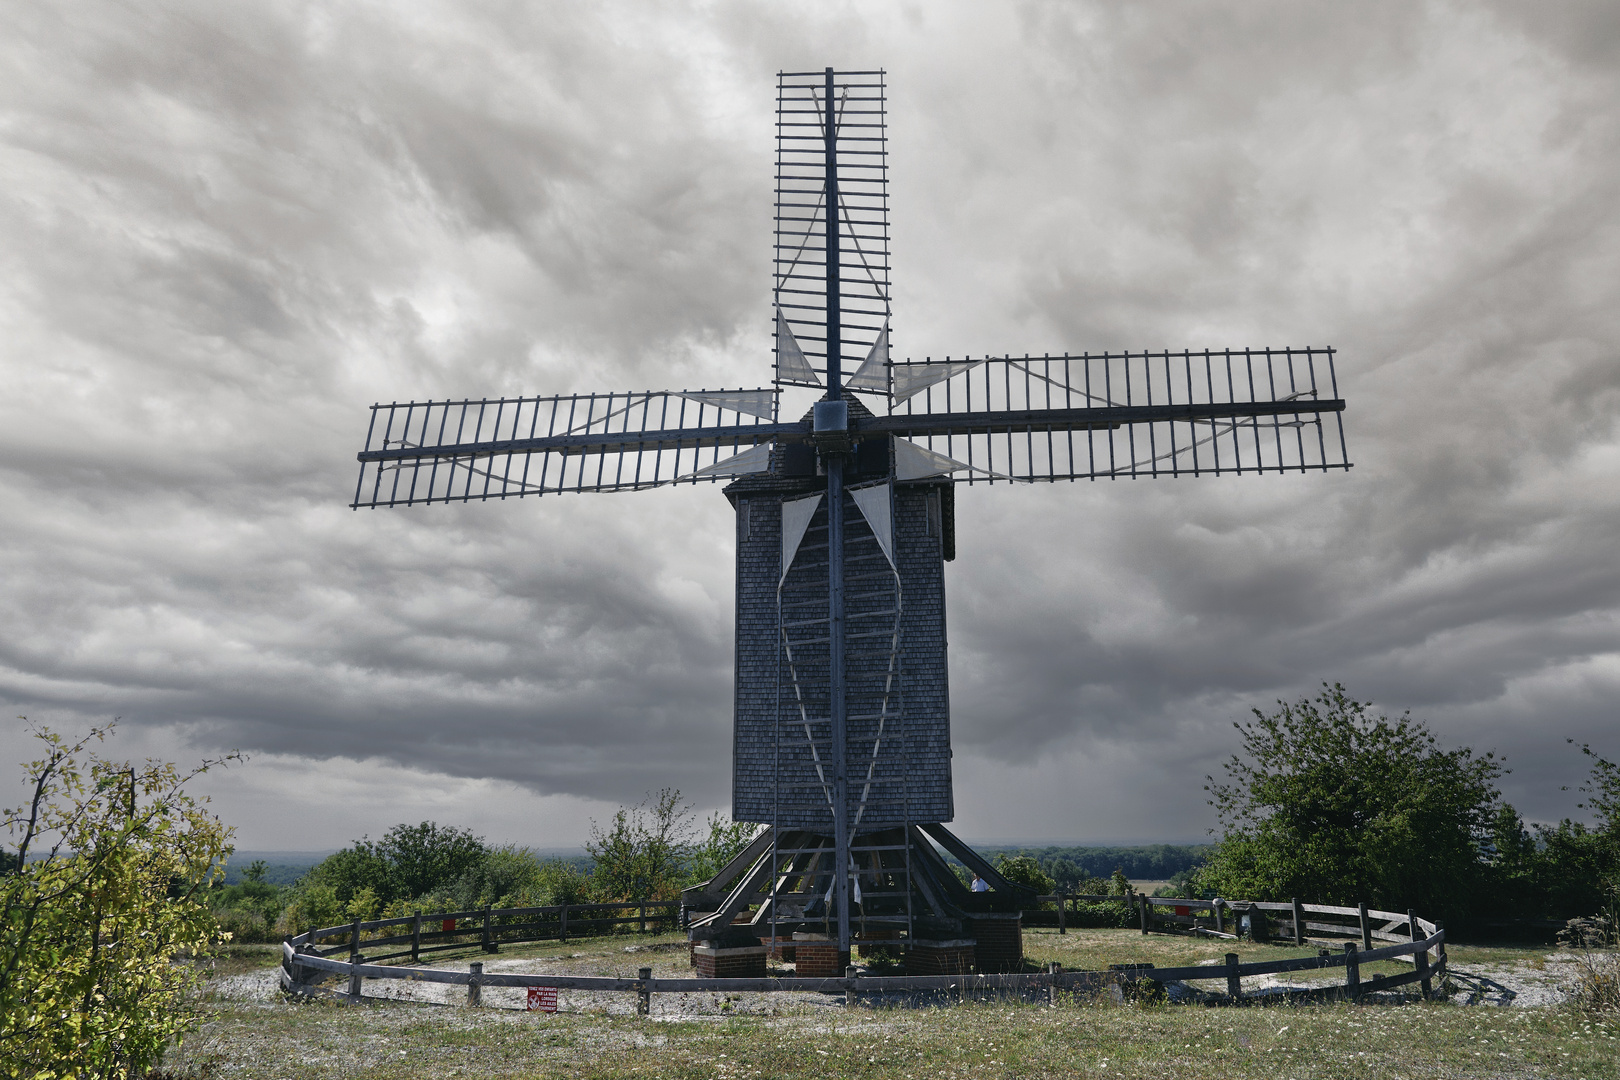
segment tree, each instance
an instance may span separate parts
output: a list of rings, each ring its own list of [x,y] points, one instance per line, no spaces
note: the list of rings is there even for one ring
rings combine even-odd
[[[708,836],[693,845],[686,869],[685,879],[688,885],[699,884],[710,880],[753,841],[762,827],[759,823],[732,821],[714,812],[707,821]]]
[[[184,774],[170,764],[150,761],[143,766],[102,759],[88,749],[112,733],[109,724],[70,744],[49,729],[35,729],[46,756],[23,767],[31,797],[25,806],[3,811],[4,824],[15,845],[16,857],[0,881],[0,1055],[8,1075],[136,1077],[158,1061],[165,1047],[200,1019],[187,994],[195,983],[195,966],[175,962],[177,954],[205,955],[217,937],[215,925],[202,896],[222,874],[229,831],[183,788],[190,779],[239,756],[206,761]]]
[[[1469,748],[1442,749],[1424,724],[1405,714],[1394,722],[1349,697],[1341,685],[1325,685],[1322,693],[1266,714],[1254,709],[1255,720],[1233,725],[1242,735],[1243,757],[1234,755],[1225,766],[1228,782],[1207,785],[1224,836],[1199,877],[1202,888],[1233,899],[1279,900],[1297,896],[1317,902],[1348,904],[1358,902],[1452,918],[1464,916],[1482,895],[1492,826],[1500,805],[1496,781],[1506,770],[1492,752],[1479,757]]]
[[[691,845],[691,807],[681,804],[679,790],[663,789],[632,808],[620,807],[606,831],[592,821],[591,838],[585,847],[596,862],[592,875],[593,890],[600,899],[621,901],[666,900],[677,898],[684,878],[682,869]]]
[[[375,846],[375,854],[389,866],[389,888],[386,894],[379,890],[385,901],[394,897],[417,897],[440,888],[451,886],[464,875],[482,864],[488,851],[484,841],[467,830],[427,821],[415,826],[400,824],[391,828]]]
[[[1054,879],[1043,871],[1036,859],[1030,856],[1002,854],[996,858],[995,868],[1002,876],[1015,884],[1024,885],[1034,890],[1037,895],[1050,895],[1055,891],[1056,885]]]

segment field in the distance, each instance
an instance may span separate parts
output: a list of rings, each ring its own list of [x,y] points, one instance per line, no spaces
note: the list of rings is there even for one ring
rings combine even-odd
[[[295,1077],[717,1077],[745,1080],[755,1077],[1163,1077],[1167,1078],[1620,1077],[1620,1016],[1605,1020],[1558,1005],[1510,1008],[1432,1003],[1397,1005],[1256,1005],[1242,1008],[1121,1004],[1108,997],[1058,1004],[966,1003],[945,1008],[844,1010],[827,1003],[787,1004],[758,1015],[728,1015],[725,1000],[710,994],[695,1016],[671,1007],[651,1021],[596,1007],[549,1017],[514,1010],[396,1004],[351,1006],[328,1002],[289,1003],[271,994],[253,999],[212,999],[210,1022],[165,1064],[170,1076]],[[1031,959],[1056,959],[1075,969],[1124,962],[1195,963],[1227,948],[1184,939],[1090,930],[1063,935],[1036,929],[1025,938]],[[658,958],[656,967],[684,967],[678,950],[626,949],[638,939],[619,937],[502,950],[501,959],[560,965],[576,971],[632,969]],[[1546,949],[1452,947],[1451,958],[1460,971],[1546,971]],[[244,985],[243,974],[273,962],[274,951],[247,951],[220,965],[216,986]],[[1237,951],[1281,958],[1295,950],[1246,945]],[[447,967],[480,957],[471,953],[434,962]]]

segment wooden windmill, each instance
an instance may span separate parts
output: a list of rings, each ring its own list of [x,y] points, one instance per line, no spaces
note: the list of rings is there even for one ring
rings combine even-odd
[[[774,941],[821,936],[846,958],[853,935],[908,944],[988,935],[992,916],[1016,918],[1020,892],[944,827],[953,818],[942,562],[954,558],[955,485],[1348,469],[1331,348],[1155,351],[892,361],[884,73],[827,71],[778,75],[773,381],[770,387],[376,404],[353,506],[395,506],[728,480],[737,521],[736,671],[733,818],[770,826],[714,880],[687,893],[694,938],[717,939],[740,932]],[[971,866],[994,887],[978,895],[963,888],[942,859],[940,848]],[[820,393],[805,416],[783,421],[781,401],[797,387]]]

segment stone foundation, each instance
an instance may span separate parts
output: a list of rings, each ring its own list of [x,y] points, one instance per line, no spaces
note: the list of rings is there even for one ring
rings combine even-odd
[[[849,961],[848,953],[840,953],[837,941],[824,935],[796,933],[792,936],[794,943],[796,976],[803,978],[842,978]]]
[[[943,940],[912,939],[905,955],[905,974],[909,976],[963,975],[975,973],[976,943],[971,939]]]
[[[696,944],[692,950],[693,964],[698,978],[766,978],[766,950],[763,946],[728,948],[718,948],[705,944]]]
[[[970,916],[967,920],[967,928],[973,935],[976,941],[975,959],[978,973],[1017,973],[1023,970],[1021,915],[1017,913],[984,913]]]

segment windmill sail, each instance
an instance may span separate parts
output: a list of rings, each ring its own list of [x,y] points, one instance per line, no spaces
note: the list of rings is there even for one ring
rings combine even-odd
[[[669,484],[715,481],[768,467],[768,444],[779,432],[797,432],[800,425],[774,424],[775,389],[724,391],[649,392],[381,404],[374,406],[353,506],[357,508],[518,497],[563,492],[636,490]]]
[[[778,83],[775,266],[774,294],[777,313],[777,381],[791,384],[822,386],[815,372],[826,369],[829,304],[835,304],[840,333],[840,368],[848,372],[869,358],[881,337],[886,354],[890,296],[889,222],[885,75],[879,72],[839,72],[834,86],[833,129],[839,172],[835,196],[829,206],[825,140],[826,84],[824,72],[780,74]],[[829,289],[827,267],[829,216],[837,239],[836,284]],[[885,393],[888,385],[869,376],[845,384],[853,391]]]
[[[910,476],[945,475],[962,484],[1349,469],[1331,348],[1154,351],[1034,357],[998,357],[892,365],[894,390],[889,415],[870,422],[870,430],[908,440],[934,457],[926,458],[896,441],[896,465]]]

